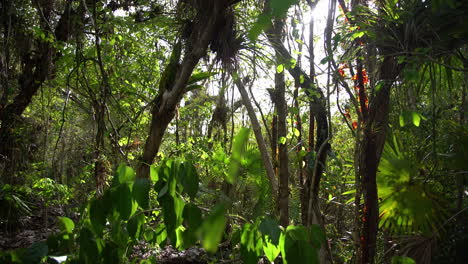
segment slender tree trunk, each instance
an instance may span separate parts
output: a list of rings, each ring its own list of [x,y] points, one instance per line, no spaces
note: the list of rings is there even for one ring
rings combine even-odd
[[[95,162],[94,175],[96,183],[96,190],[98,195],[103,193],[108,171],[108,166],[106,166],[106,158],[104,157],[105,139],[106,126],[105,121],[107,111],[106,102],[111,92],[110,89],[110,85],[107,72],[106,72],[102,58],[102,53],[100,43],[100,32],[98,22],[96,1],[93,2],[92,21],[95,32],[95,44],[97,55],[97,60],[102,81],[100,85],[99,97],[94,104],[95,112],[95,118],[97,127],[95,139]]]
[[[278,127],[278,136],[277,140],[279,141],[278,153],[279,167],[279,202],[280,224],[284,227],[289,226],[289,171],[288,164],[289,162],[287,145],[285,141],[287,134],[287,124],[286,120],[287,116],[287,105],[285,97],[285,87],[284,72],[275,74],[275,87],[277,98]]]
[[[269,157],[267,146],[262,133],[260,124],[256,116],[256,114],[244,85],[240,78],[234,79],[234,81],[241,95],[243,103],[247,110],[249,117],[259,149],[262,159],[263,163],[265,167],[270,184],[270,186],[272,193],[272,197],[276,197],[278,190],[278,185],[276,177],[270,156]]]
[[[379,213],[377,187],[376,179],[378,167],[385,141],[389,115],[390,91],[394,81],[399,72],[398,66],[393,57],[385,57],[380,68],[380,80],[383,81],[383,85],[376,93],[368,109],[368,117],[363,121],[362,128],[362,136],[358,148],[358,172],[364,199],[364,205],[362,209],[362,216],[360,240],[360,249],[358,257],[358,261],[363,264],[374,263],[375,259],[378,228]]]

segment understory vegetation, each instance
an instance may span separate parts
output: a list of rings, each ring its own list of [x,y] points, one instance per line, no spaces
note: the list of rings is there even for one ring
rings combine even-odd
[[[0,0],[0,263],[355,263],[359,264],[468,263],[468,216],[467,205],[468,159],[467,93],[468,83],[468,4],[466,0],[50,0]]]

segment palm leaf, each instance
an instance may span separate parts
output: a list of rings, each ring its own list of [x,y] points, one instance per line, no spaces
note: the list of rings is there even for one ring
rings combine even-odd
[[[394,137],[393,144],[387,143],[384,149],[379,167],[379,171],[377,179],[379,190],[380,227],[384,228],[393,233],[416,232],[421,232],[425,233],[437,230],[444,219],[446,215],[442,202],[438,199],[436,194],[431,188],[430,184],[425,184],[422,180],[418,180],[418,173],[423,166],[413,159],[406,153],[400,150],[401,149],[399,141]]]

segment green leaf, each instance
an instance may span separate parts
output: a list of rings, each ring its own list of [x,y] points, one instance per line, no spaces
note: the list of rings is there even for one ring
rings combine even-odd
[[[114,243],[110,242],[110,244],[108,241],[104,247],[103,252],[102,250],[103,262],[101,263],[118,263],[120,262],[119,257],[119,248]]]
[[[332,57],[332,55],[331,55],[324,57],[320,62],[320,64],[325,64],[330,61],[330,60]]]
[[[159,177],[158,172],[154,165],[151,165],[150,168],[150,175],[151,181],[156,182],[158,181]]]
[[[353,40],[357,38],[359,38],[363,36],[364,36],[365,33],[361,31],[360,32],[356,32],[352,34],[351,39],[353,39]]]
[[[118,187],[114,193],[114,199],[116,202],[116,209],[120,216],[122,220],[127,220],[134,212],[134,203],[132,198],[132,194],[128,185],[129,184],[123,184]]]
[[[416,264],[416,263],[412,258],[404,256],[394,256],[391,261],[392,264]]]
[[[166,195],[158,200],[160,202],[164,216],[164,221],[168,234],[172,234],[176,229],[176,228],[182,224],[182,216],[184,205],[184,203],[182,199],[178,197],[174,197],[170,195]]]
[[[301,74],[300,77],[300,84],[303,84],[305,82],[305,78],[304,75]]]
[[[208,217],[204,220],[201,228],[202,240],[202,244],[204,248],[207,252],[214,253],[217,251],[220,242],[223,235],[226,223],[225,213],[226,211],[224,204],[219,204],[213,209]]]
[[[320,249],[321,245],[323,245],[326,241],[326,236],[324,231],[320,226],[316,224],[312,224],[310,227],[310,239],[312,244],[315,248]]]
[[[149,207],[149,193],[151,186],[150,179],[140,178],[135,180],[135,182],[133,186],[133,196],[138,203],[140,207],[144,209],[148,209]]]
[[[145,218],[144,214],[139,213],[141,214],[136,215],[130,219],[127,223],[127,229],[130,236],[131,237],[135,239],[138,239],[140,236],[142,230],[142,226],[143,226],[145,222]]]
[[[284,70],[284,65],[283,64],[279,64],[278,66],[277,64],[276,71],[278,73],[282,73]]]
[[[195,205],[191,203],[190,203],[186,205],[185,206],[183,212],[183,218],[186,222],[189,229],[196,229],[200,227],[202,223],[202,213],[200,209]]]
[[[281,230],[278,223],[273,219],[266,217],[261,222],[259,226],[259,230],[263,235],[268,236],[273,244],[277,245],[279,241],[280,233],[281,235]]]
[[[285,144],[287,139],[285,138],[287,137],[280,137],[279,140],[280,145],[281,144]]]
[[[293,132],[296,137],[299,137],[300,136],[300,132],[297,128],[293,128]]]
[[[118,183],[122,184],[124,183],[133,181],[135,177],[135,173],[133,169],[132,168],[127,166],[124,164],[120,164],[117,170],[117,173]]]
[[[244,263],[249,264],[257,264],[258,260],[261,255],[261,251],[263,248],[263,242],[257,229],[255,225],[249,224],[245,224],[242,229],[241,234],[240,242],[241,246],[240,250],[242,259]]]
[[[417,127],[419,127],[421,119],[421,117],[418,113],[414,112],[411,113],[412,117],[412,120],[413,124]]]
[[[416,112],[412,111],[403,111],[399,116],[399,123],[401,127],[403,127],[408,124],[410,123],[417,127],[419,127],[420,123],[422,119],[425,120],[426,118],[420,114]]]
[[[200,73],[196,73],[192,74],[188,82],[187,81],[187,85],[191,85],[199,81],[207,79],[212,76],[216,75],[218,73],[214,72],[198,72]]]
[[[97,234],[101,234],[104,228],[106,221],[106,216],[102,200],[98,199],[94,199],[90,204],[89,212],[89,216],[91,224],[95,233]]]
[[[276,259],[280,252],[280,248],[273,243],[271,243],[271,240],[267,237],[264,242],[263,245],[263,250],[265,254],[265,255],[271,263],[274,263],[275,259]]]
[[[59,222],[61,231],[69,234],[72,233],[75,227],[74,223],[73,222],[70,218],[66,217],[59,217]]]
[[[92,233],[90,230],[86,228],[82,228],[80,232],[79,239],[79,255],[80,263],[96,263],[98,262],[99,254],[99,248],[97,242]]]
[[[161,225],[158,225],[155,231],[156,236],[156,243],[162,248],[166,245],[167,239],[167,230],[164,224],[159,224]]]
[[[185,192],[193,199],[196,195],[198,193],[199,183],[199,177],[195,167],[194,167],[192,163],[188,162],[184,162],[186,163],[182,164],[181,171],[181,175],[180,180]]]
[[[270,3],[271,9],[271,13],[274,17],[279,18],[281,18],[285,16],[290,7],[298,2],[298,0],[271,0]]]
[[[231,156],[228,176],[227,180],[231,183],[234,183],[238,175],[242,160],[243,157],[245,152],[247,143],[249,138],[250,130],[251,129],[245,128],[241,128],[237,135],[235,137],[233,141],[232,152]]]
[[[253,25],[248,34],[250,41],[255,42],[260,34],[269,27],[271,26],[271,15],[267,14],[263,14],[259,15],[256,21]]]
[[[318,249],[314,248],[309,240],[308,230],[302,226],[288,226],[286,230],[281,235],[279,244],[280,248],[283,258],[284,264],[304,263],[317,264],[319,263],[318,256]]]
[[[21,250],[19,251],[17,256],[15,257],[19,257],[20,263],[40,263],[42,258],[46,256],[48,252],[48,247],[46,243],[44,242],[36,242],[26,249]]]

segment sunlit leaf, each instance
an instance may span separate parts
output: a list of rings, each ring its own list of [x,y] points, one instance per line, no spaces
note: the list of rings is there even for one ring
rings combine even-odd
[[[203,246],[206,251],[213,253],[217,251],[220,242],[223,235],[226,222],[225,211],[227,210],[223,204],[219,204],[212,210],[208,217],[204,219],[201,229],[202,243]]]
[[[276,69],[277,74],[278,73],[282,73],[284,70],[284,65],[283,64],[279,64]]]
[[[250,129],[246,128],[241,128],[237,135],[235,137],[233,141],[231,158],[229,167],[228,180],[230,183],[234,183],[235,179],[237,178],[242,161],[246,148],[250,133]]]
[[[71,233],[72,233],[75,227],[74,223],[73,222],[70,218],[66,217],[59,217],[60,229],[61,227],[62,232]]]
[[[416,263],[412,258],[404,256],[393,256],[391,262],[393,264],[416,264]]]
[[[132,168],[125,165],[126,164],[122,164],[118,166],[117,172],[118,182],[121,184],[133,181],[135,177],[135,173],[133,169]]]
[[[269,238],[268,238],[264,241],[263,246],[263,250],[265,254],[265,255],[271,263],[273,263],[275,259],[276,259],[280,252],[280,248],[274,244],[273,244]]]

